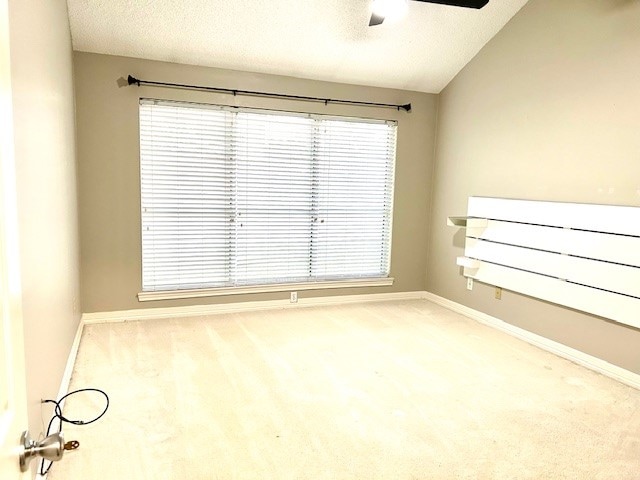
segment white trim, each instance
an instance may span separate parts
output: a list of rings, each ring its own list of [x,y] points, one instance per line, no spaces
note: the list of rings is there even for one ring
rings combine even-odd
[[[77,328],[76,334],[70,350],[57,399],[68,393],[69,386],[85,324],[93,324],[190,316],[273,309],[298,308],[317,306],[396,300],[406,300],[425,299],[517,338],[537,347],[640,390],[640,375],[580,351],[507,323],[497,318],[426,291],[405,292],[305,298],[300,298],[298,303],[291,303],[287,300],[240,302],[225,304],[144,309],[108,312],[87,313],[83,314]],[[36,474],[36,480],[46,480],[47,477]]]
[[[72,343],[65,367],[56,399],[57,400],[61,398],[69,392],[69,388],[72,375],[74,369],[78,351],[84,327],[84,323],[82,319],[80,319],[73,342]],[[40,475],[40,464],[43,459],[39,459],[37,463],[38,466],[35,480],[47,480],[47,474],[43,475]],[[64,400],[60,405],[64,407]]]
[[[139,302],[148,301],[193,298],[256,293],[267,293],[289,291],[363,287],[392,286],[394,281],[394,277],[388,277],[384,278],[339,280],[320,282],[306,282],[279,284],[261,285],[238,287],[229,287],[198,289],[164,291],[142,292],[137,294]]]
[[[240,302],[221,304],[183,306],[179,307],[152,308],[105,312],[84,313],[82,317],[83,324],[93,324],[181,317],[252,311],[274,309],[283,309],[370,302],[393,300],[407,300],[422,299],[425,292],[421,291],[399,292],[372,294],[315,297],[307,298],[299,298],[298,303],[292,303],[287,299],[264,301]]]
[[[239,302],[221,304],[142,309],[106,312],[84,313],[82,318],[65,373],[65,377],[70,376],[83,325],[116,322],[134,321],[229,313],[261,310],[298,308],[394,300],[406,300],[425,299],[524,341],[528,343],[640,390],[640,375],[578,350],[536,334],[474,309],[426,291],[406,292],[303,298],[299,298],[298,303],[290,303],[288,299],[267,301]]]
[[[70,383],[82,335],[84,326],[84,321],[80,319],[73,342],[71,346],[70,351],[65,368],[58,393],[58,399],[68,393]]]
[[[589,369],[602,374],[634,388],[640,389],[640,375],[583,352],[531,332],[479,311],[429,292],[423,292],[423,298],[491,327],[501,331],[535,346],[564,358]]]

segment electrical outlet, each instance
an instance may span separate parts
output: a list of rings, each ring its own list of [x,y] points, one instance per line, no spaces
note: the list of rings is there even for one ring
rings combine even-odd
[[[467,290],[472,290],[473,288],[473,278],[469,277],[467,279]]]
[[[298,296],[297,292],[291,292],[290,295],[290,302],[293,303],[297,303],[298,301]]]
[[[501,298],[502,292],[502,288],[500,287],[496,287],[495,290],[495,299],[496,299],[500,300]]]

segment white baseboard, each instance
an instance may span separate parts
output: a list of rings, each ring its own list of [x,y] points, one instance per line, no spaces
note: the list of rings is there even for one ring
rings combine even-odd
[[[84,322],[80,319],[73,342],[72,343],[65,367],[56,399],[57,400],[61,398],[69,392],[70,383],[78,352],[84,326]],[[37,473],[34,480],[46,480],[48,475],[40,475],[40,468],[41,458],[38,461]],[[60,405],[64,407],[64,400]],[[56,466],[53,464],[52,468]]]
[[[82,315],[68,358],[58,394],[58,398],[64,397],[68,390],[83,330],[85,324],[91,324],[167,318],[274,309],[283,309],[395,300],[406,300],[425,299],[522,340],[528,343],[640,390],[640,375],[609,363],[603,360],[505,322],[497,318],[426,291],[339,296],[302,298],[296,303],[291,303],[287,300],[263,301],[177,307],[155,308],[107,312],[87,313]],[[46,480],[46,476],[37,474],[35,480]]]
[[[78,345],[84,324],[91,324],[158,319],[264,310],[297,308],[371,302],[380,301],[426,299],[472,319],[522,340],[528,343],[635,388],[640,389],[640,375],[593,356],[508,323],[497,318],[426,291],[405,292],[302,298],[296,303],[291,303],[286,299],[266,301],[238,302],[223,304],[200,305],[177,307],[153,308],[107,312],[85,313],[82,318],[63,380],[66,390],[72,372]]]
[[[423,298],[489,326],[513,336],[542,349],[555,354],[594,371],[602,374],[634,388],[640,389],[640,375],[610,363],[598,358],[513,325],[503,321],[497,318],[447,299],[429,292],[423,292]]]
[[[67,394],[69,390],[69,387],[77,355],[84,326],[84,322],[80,319],[67,361],[63,375],[58,393],[58,399]]]
[[[194,316],[241,312],[275,309],[284,309],[346,304],[394,300],[400,300],[423,299],[425,291],[414,291],[412,292],[400,292],[356,295],[327,296],[321,297],[299,298],[297,303],[292,303],[287,299],[265,301],[239,302],[221,304],[199,305],[176,307],[152,308],[106,312],[84,313],[82,317],[82,323],[87,324],[133,321],[190,316]]]

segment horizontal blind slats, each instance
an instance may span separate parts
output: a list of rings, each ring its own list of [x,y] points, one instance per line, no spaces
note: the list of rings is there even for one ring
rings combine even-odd
[[[345,119],[315,115],[257,111],[144,99],[140,105],[140,124],[143,291],[216,287],[387,276],[389,272],[390,242],[396,131],[395,123],[364,119]]]

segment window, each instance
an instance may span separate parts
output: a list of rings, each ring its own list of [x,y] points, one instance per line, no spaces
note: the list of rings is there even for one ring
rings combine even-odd
[[[140,126],[143,292],[378,278],[388,277],[389,268],[396,133],[396,122],[265,111],[142,99],[140,103]]]

